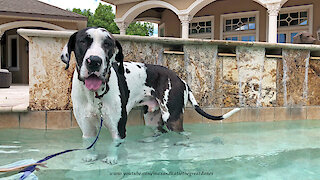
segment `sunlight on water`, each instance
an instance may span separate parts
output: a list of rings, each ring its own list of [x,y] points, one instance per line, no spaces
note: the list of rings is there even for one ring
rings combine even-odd
[[[256,123],[250,122],[246,123],[214,124],[201,124],[185,125],[185,130],[190,133],[189,138],[175,133],[163,134],[156,142],[148,143],[142,143],[138,141],[152,135],[152,131],[145,126],[133,126],[128,128],[126,142],[119,148],[119,164],[111,166],[100,161],[85,163],[80,159],[86,152],[74,152],[53,158],[47,162],[48,169],[43,168],[35,173],[39,179],[105,179],[109,177],[113,179],[138,179],[143,178],[150,179],[154,178],[161,179],[184,179],[188,178],[195,179],[248,179],[318,179],[320,170],[320,121],[312,120],[303,120],[299,121],[291,121]],[[80,129],[45,131],[41,130],[9,129],[1,129],[0,134],[0,166],[25,159],[39,160],[48,155],[71,148],[82,148]],[[107,147],[111,140],[108,132],[103,130],[98,142],[97,147],[101,159],[105,156]],[[4,178],[13,174],[0,174],[0,178]]]

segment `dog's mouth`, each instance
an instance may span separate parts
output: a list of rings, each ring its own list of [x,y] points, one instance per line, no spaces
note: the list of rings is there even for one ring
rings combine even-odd
[[[87,88],[91,91],[96,91],[100,88],[102,84],[102,80],[96,75],[95,74],[91,74],[89,77],[85,78],[85,84],[86,88]]]

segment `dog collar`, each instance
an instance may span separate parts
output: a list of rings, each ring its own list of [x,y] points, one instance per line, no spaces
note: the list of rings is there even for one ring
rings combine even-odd
[[[105,85],[103,92],[100,96],[97,91],[96,93],[95,91],[95,98],[101,99],[109,90],[110,89],[108,85],[108,82],[110,78],[110,75],[111,71],[109,71],[109,73],[107,75],[106,80],[104,85]]]

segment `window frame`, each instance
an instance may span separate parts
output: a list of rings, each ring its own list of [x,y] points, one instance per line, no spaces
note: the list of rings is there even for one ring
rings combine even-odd
[[[227,37],[235,36],[238,37],[238,42],[239,40],[240,42],[239,37],[246,36],[254,35],[255,37],[255,42],[257,42],[260,40],[259,33],[259,24],[260,20],[259,15],[259,11],[250,11],[246,12],[242,12],[234,13],[224,14],[220,16],[220,39],[223,40]],[[239,18],[248,17],[250,16],[254,16],[255,18],[255,30],[236,31],[228,32],[224,32],[225,26],[225,21],[226,19],[235,18]]]
[[[214,39],[214,16],[201,16],[199,17],[195,17],[190,21],[189,25],[190,27],[190,24],[194,23],[201,22],[211,21],[211,33],[204,33],[194,34],[190,34],[190,31],[188,31],[189,34],[189,38],[194,38],[205,39]],[[190,30],[190,28],[187,29]],[[210,35],[210,38],[209,37]]]
[[[310,5],[301,5],[289,7],[285,7],[281,8],[278,14],[278,16],[282,13],[289,13],[296,12],[307,11],[308,13],[308,25],[306,26],[302,26],[298,25],[283,27],[278,26],[278,17],[277,20],[277,36],[280,34],[286,34],[287,36],[285,44],[286,43],[293,43],[291,42],[292,36],[291,38],[291,33],[298,33],[302,31],[307,31],[311,33],[312,33],[313,29],[313,6],[312,4]],[[278,43],[278,40],[277,41]]]

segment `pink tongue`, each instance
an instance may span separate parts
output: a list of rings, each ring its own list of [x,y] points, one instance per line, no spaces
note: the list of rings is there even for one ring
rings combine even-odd
[[[100,87],[102,83],[102,79],[101,81],[98,77],[94,76],[90,76],[86,79],[85,80],[85,85],[89,90],[93,91],[97,91]]]

